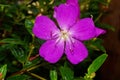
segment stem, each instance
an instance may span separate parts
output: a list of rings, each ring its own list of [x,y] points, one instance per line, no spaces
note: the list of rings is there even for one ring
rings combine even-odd
[[[19,70],[21,71],[16,72],[9,76],[7,77],[11,77],[19,74],[22,74],[26,71],[24,70]]]
[[[34,45],[32,44],[30,45],[30,49],[27,59],[28,62],[29,60],[29,59],[34,49]]]
[[[46,65],[46,63],[42,63],[44,64],[40,64],[32,67],[26,70],[26,71],[30,71],[37,68],[41,66]]]
[[[48,4],[50,5],[54,3],[54,0],[53,0]]]
[[[35,39],[35,37],[33,33],[32,35],[32,43],[34,43]]]
[[[46,80],[46,79],[36,74],[30,72],[26,72],[28,73],[32,76],[33,76],[41,80]]]
[[[29,61],[29,59],[34,49],[34,45],[33,44],[35,40],[35,36],[33,34],[32,36],[32,42],[30,46],[30,50],[27,58],[27,61]]]
[[[32,70],[44,65],[47,65],[49,63],[43,63],[29,68],[27,69],[23,69],[19,71],[14,73],[10,76],[8,77],[14,76],[19,74],[23,74],[24,73]]]
[[[29,58],[29,61],[31,61],[37,58],[38,56],[39,58],[39,54],[36,55]]]
[[[101,17],[102,17],[103,13],[102,11],[95,20],[94,22],[96,23]]]

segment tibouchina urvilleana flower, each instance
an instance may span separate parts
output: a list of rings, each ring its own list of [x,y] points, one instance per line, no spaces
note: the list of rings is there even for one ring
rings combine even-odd
[[[40,47],[39,52],[40,56],[46,60],[47,61],[51,63],[56,63],[62,56],[64,52],[66,56],[69,61],[73,64],[77,64],[84,60],[88,55],[88,51],[84,44],[83,45],[83,41],[88,40],[89,40],[98,36],[101,34],[105,33],[105,31],[99,28],[95,27],[94,23],[92,19],[93,18],[88,18],[78,19],[78,13],[79,15],[78,9],[75,5],[71,4],[69,4],[69,2],[65,4],[60,4],[60,5],[54,8],[54,17],[56,20],[58,25],[48,17],[46,16],[40,15],[36,17],[33,29],[33,32],[35,36],[41,39],[46,40],[46,42]]]

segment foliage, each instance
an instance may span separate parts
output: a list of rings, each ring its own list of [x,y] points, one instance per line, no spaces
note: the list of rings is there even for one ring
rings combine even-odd
[[[58,63],[54,64],[50,64],[46,62],[39,56],[38,52],[39,48],[44,41],[42,40],[37,39],[32,33],[32,28],[34,24],[35,17],[39,14],[48,15],[46,16],[52,17],[53,9],[54,6],[65,2],[65,0],[0,0],[0,51],[0,80],[2,79],[9,80],[56,80],[92,80],[95,76],[96,71],[98,70],[105,60],[107,56],[106,52],[103,46],[102,45],[102,39],[98,38],[88,41],[85,42],[86,45],[89,51],[89,56],[86,60],[79,64],[75,66],[68,62],[64,56],[62,58]],[[105,13],[107,9],[102,8],[102,6],[108,8],[109,3],[108,1],[110,0],[79,0],[81,11],[81,17],[85,17],[92,16],[94,20],[96,25],[102,28],[106,29],[110,29],[114,30],[112,27],[107,24],[101,24],[100,21],[100,17]],[[103,36],[100,37],[103,38]],[[94,55],[94,60],[93,58]]]

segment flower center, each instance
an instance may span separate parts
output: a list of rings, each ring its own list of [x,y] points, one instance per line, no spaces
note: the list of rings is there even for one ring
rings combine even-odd
[[[61,30],[60,34],[60,38],[65,41],[69,39],[70,35],[70,33],[66,30]]]
[[[61,30],[59,30],[61,31],[55,34],[57,34],[57,38],[56,43],[61,42],[67,42],[65,41],[71,42],[72,38],[72,34],[69,30],[63,29]]]

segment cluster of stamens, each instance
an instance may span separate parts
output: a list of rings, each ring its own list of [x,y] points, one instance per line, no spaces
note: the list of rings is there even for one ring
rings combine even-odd
[[[60,38],[65,41],[68,39],[69,39],[70,34],[69,33],[69,32],[65,30],[61,30],[60,34]]]

